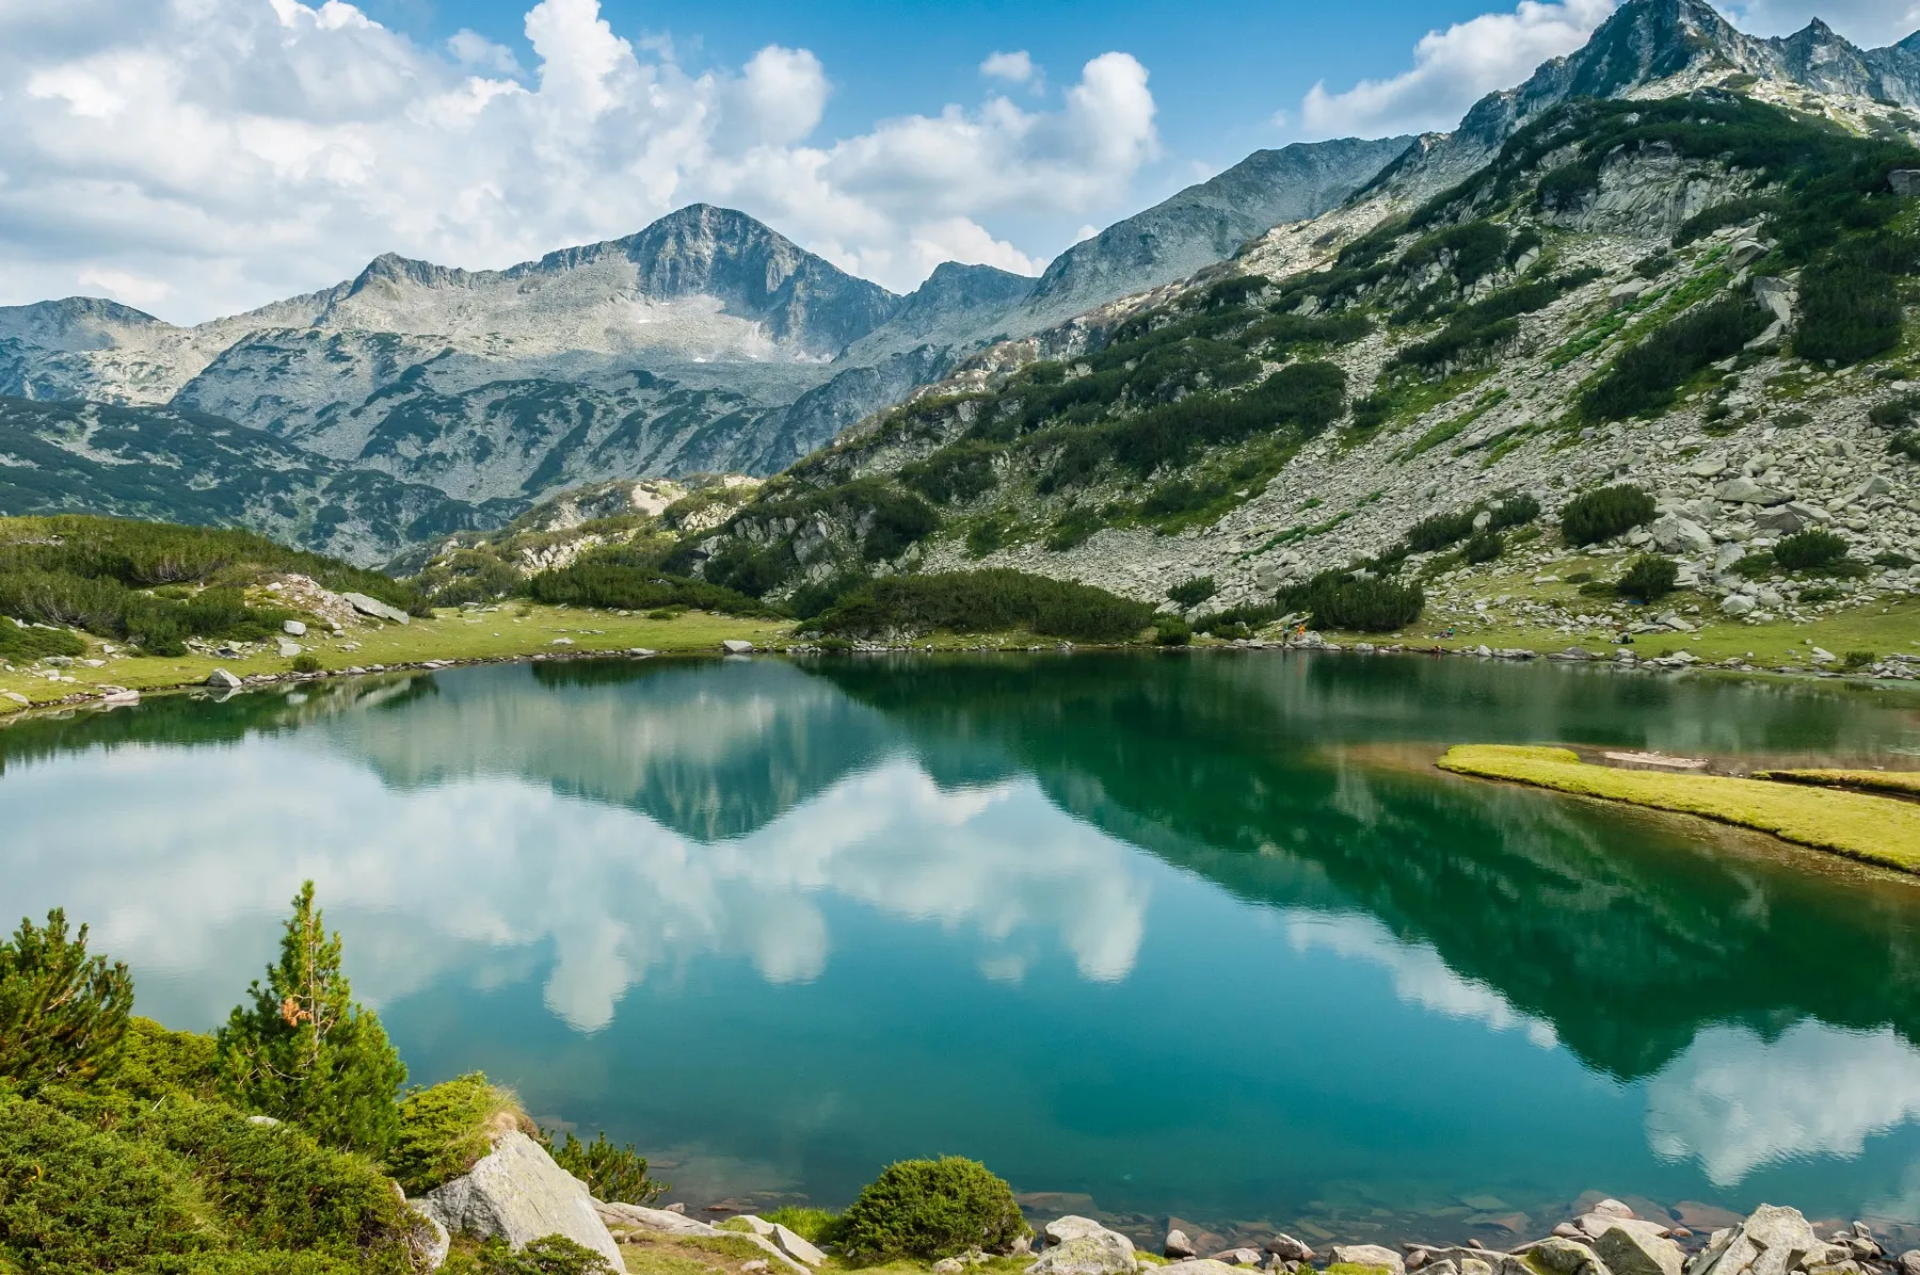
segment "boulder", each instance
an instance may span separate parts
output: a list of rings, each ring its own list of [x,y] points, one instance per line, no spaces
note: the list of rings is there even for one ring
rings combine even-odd
[[[1682,1275],[1685,1258],[1679,1246],[1671,1240],[1634,1225],[1617,1225],[1607,1229],[1594,1241],[1593,1250],[1613,1275]]]
[[[1755,301],[1773,314],[1775,321],[1787,327],[1793,324],[1793,305],[1798,295],[1793,285],[1782,279],[1769,276],[1757,276],[1752,281],[1752,290]]]
[[[301,637],[306,635],[307,627],[304,622],[296,620],[288,620],[283,623],[283,632],[287,635],[293,637]]]
[[[283,641],[278,644],[278,653],[283,658],[292,658],[301,654],[303,649],[300,644],[289,641]]]
[[[1262,1255],[1260,1251],[1249,1247],[1237,1247],[1212,1254],[1210,1260],[1234,1267],[1254,1267],[1260,1264]]]
[[[406,1245],[414,1260],[413,1269],[429,1272],[437,1271],[443,1266],[451,1250],[451,1236],[443,1223],[429,1212],[410,1205],[410,1215],[414,1223],[406,1236]],[[393,1188],[399,1192],[397,1182]]]
[[[207,678],[205,684],[211,687],[224,690],[232,690],[240,688],[243,684],[241,679],[227,670],[222,668],[213,670]]]
[[[515,1251],[536,1240],[556,1233],[603,1256],[617,1269],[623,1268],[619,1250],[583,1184],[560,1168],[536,1141],[514,1129],[497,1136],[491,1151],[466,1174],[431,1191],[415,1204],[452,1232],[484,1239],[502,1237]]]
[[[947,1257],[934,1262],[931,1269],[934,1275],[957,1275],[965,1269],[965,1264],[955,1257]]]
[[[624,1203],[594,1201],[594,1209],[605,1225],[632,1227],[666,1234],[698,1236],[711,1238],[725,1234],[713,1226],[687,1217],[683,1213],[668,1209],[659,1209]]]
[[[1704,553],[1713,550],[1714,541],[1710,533],[1693,520],[1673,514],[1668,514],[1656,520],[1649,528],[1655,544],[1663,553]]]
[[[1786,503],[1790,497],[1786,494],[1763,486],[1751,478],[1740,476],[1719,484],[1715,489],[1715,498],[1723,502],[1753,504],[1767,506]]]
[[[1356,1245],[1335,1245],[1329,1249],[1329,1258],[1332,1263],[1386,1269],[1394,1275],[1406,1275],[1405,1265],[1400,1253],[1379,1245],[1360,1244]]]
[[[405,611],[363,594],[350,592],[340,595],[354,610],[362,614],[404,625],[410,624],[411,618]]]
[[[1898,1269],[1899,1275],[1920,1275],[1920,1249],[1913,1249],[1901,1253],[1895,1263]]]
[[[1717,1233],[1707,1249],[1696,1260],[1691,1275],[1792,1275],[1818,1246],[1824,1253],[1826,1246],[1818,1240],[1804,1216],[1792,1208],[1762,1205],[1737,1227]]]
[[[1197,1255],[1197,1251],[1190,1239],[1184,1231],[1176,1228],[1168,1231],[1163,1244],[1163,1255],[1170,1259],[1183,1259],[1192,1258]]]
[[[1754,524],[1761,530],[1782,535],[1795,533],[1809,524],[1809,519],[1790,503],[1761,510],[1754,515]]]
[[[1731,593],[1721,600],[1719,607],[1722,613],[1732,617],[1740,617],[1751,613],[1755,607],[1755,600],[1747,595],[1738,593]]]
[[[1766,255],[1767,249],[1766,245],[1756,240],[1750,238],[1737,241],[1733,246],[1727,260],[1733,269],[1739,270]]]
[[[1634,304],[1654,286],[1650,281],[1634,278],[1609,289],[1608,300],[1613,307],[1619,308]]]
[[[1896,169],[1889,173],[1889,184],[1892,191],[1897,197],[1910,197],[1920,195],[1920,169]]]
[[[754,650],[754,644],[750,641],[738,639],[727,639],[722,641],[723,650],[729,654],[747,654]]]
[[[1301,1241],[1284,1233],[1278,1233],[1264,1245],[1266,1251],[1285,1261],[1310,1262],[1316,1260],[1316,1253],[1312,1248]]]
[[[1527,1254],[1535,1265],[1553,1275],[1606,1275],[1607,1268],[1594,1250],[1584,1243],[1557,1235],[1535,1244]]]
[[[766,1236],[783,1254],[807,1267],[818,1267],[826,1262],[826,1254],[810,1242],[781,1224],[772,1224],[770,1232]]]
[[[1168,1263],[1154,1269],[1153,1275],[1245,1275],[1240,1269],[1210,1258],[1191,1258]]]
[[[1027,1270],[1028,1275],[1129,1275],[1136,1270],[1138,1263],[1131,1240],[1085,1217],[1070,1215],[1050,1221],[1043,1230],[1048,1247]]]

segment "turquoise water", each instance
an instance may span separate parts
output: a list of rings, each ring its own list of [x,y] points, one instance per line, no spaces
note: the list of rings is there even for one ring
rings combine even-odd
[[[1920,712],[1895,696],[1441,660],[1264,655],[665,661],[496,667],[146,706],[0,728],[0,912],[36,915],[59,903],[136,971],[141,1009],[176,1027],[212,1028],[270,956],[288,897],[312,876],[361,997],[377,1005],[419,1082],[478,1068],[516,1087],[537,1117],[639,1144],[690,1203],[799,1198],[840,1206],[888,1160],[942,1152],[980,1157],[1024,1191],[1145,1228],[1173,1213],[1226,1233],[1258,1223],[1348,1237],[1541,1233],[1589,1189],[1693,1209],[1791,1201],[1812,1213],[1912,1220],[1920,1207],[1920,885],[1755,837],[1440,775],[1425,764],[1448,741],[1564,741],[1797,760],[1914,765]]]

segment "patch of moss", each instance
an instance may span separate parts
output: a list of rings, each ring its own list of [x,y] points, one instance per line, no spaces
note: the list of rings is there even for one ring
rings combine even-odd
[[[1676,813],[1689,814],[1765,832],[1786,840],[1909,872],[1920,872],[1920,805],[1834,789],[1789,786],[1760,780],[1696,774],[1670,774],[1618,769],[1586,764],[1572,750],[1536,746],[1464,745],[1451,748],[1438,762],[1440,768],[1456,773],[1510,781]]]

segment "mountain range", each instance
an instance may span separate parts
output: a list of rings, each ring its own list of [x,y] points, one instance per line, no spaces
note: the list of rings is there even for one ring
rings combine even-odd
[[[501,271],[466,271],[386,254],[337,286],[189,328],[177,327],[113,301],[79,297],[0,310],[0,478],[0,513],[76,509],[247,523],[303,544],[372,562],[448,529],[493,526],[562,489],[602,480],[726,471],[773,475],[959,368],[999,340],[1077,331],[1069,320],[1235,259],[1256,260],[1270,273],[1312,248],[1269,233],[1351,208],[1356,225],[1428,200],[1485,167],[1516,132],[1569,99],[1659,97],[1710,87],[1824,115],[1859,131],[1920,129],[1920,35],[1884,49],[1858,50],[1819,21],[1784,39],[1741,34],[1701,0],[1628,0],[1579,52],[1544,63],[1523,85],[1483,97],[1450,134],[1298,144],[1262,152],[1066,250],[1036,280],[981,265],[943,264],[906,297],[846,273],[741,212],[690,205],[625,238],[567,249]],[[171,506],[166,475],[190,466],[196,436],[208,461]]]

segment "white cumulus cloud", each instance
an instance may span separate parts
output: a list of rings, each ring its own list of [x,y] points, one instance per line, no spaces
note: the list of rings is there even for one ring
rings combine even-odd
[[[1146,68],[1122,51],[1094,57],[1058,96],[1025,108],[992,91],[977,103],[877,121],[868,130],[828,141],[817,136],[832,86],[830,72],[810,50],[768,45],[740,66],[686,67],[668,39],[628,39],[601,14],[598,0],[539,0],[524,16],[530,61],[468,30],[430,48],[383,27],[345,0],[67,1],[57,6],[0,4],[0,304],[89,290],[167,308],[164,317],[188,322],[334,283],[385,250],[471,268],[500,267],[564,246],[628,234],[677,207],[700,200],[739,207],[829,258],[899,290],[914,286],[933,265],[931,250],[1030,272],[1038,263],[989,227],[997,216],[1083,217],[1123,199],[1136,170],[1158,152]],[[986,60],[1000,82],[1038,85],[1040,68],[999,53]]]
[[[1323,81],[1313,86],[1299,106],[1297,130],[1304,137],[1318,138],[1348,135],[1375,136],[1451,129],[1470,106],[1486,93],[1519,84],[1542,62],[1578,49],[1615,8],[1618,0],[1523,0],[1511,11],[1487,13],[1425,35],[1415,47],[1413,67],[1391,78],[1365,80],[1344,91],[1330,92]]]
[[[1036,79],[1037,69],[1029,53],[1024,50],[1010,52],[997,51],[989,55],[980,65],[980,70],[983,75],[1017,84],[1025,84]]]

